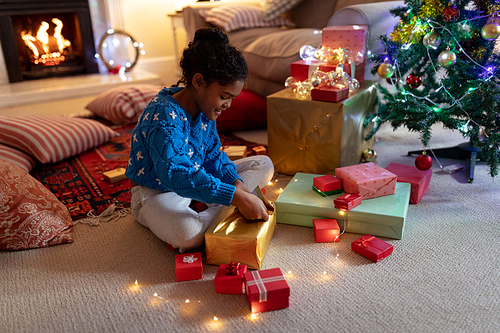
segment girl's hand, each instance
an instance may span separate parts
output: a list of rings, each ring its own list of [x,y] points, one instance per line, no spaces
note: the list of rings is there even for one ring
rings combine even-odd
[[[237,187],[234,194],[231,204],[237,207],[241,213],[246,219],[253,220],[261,219],[265,221],[269,220],[269,215],[265,206],[264,202],[256,196],[248,192]]]

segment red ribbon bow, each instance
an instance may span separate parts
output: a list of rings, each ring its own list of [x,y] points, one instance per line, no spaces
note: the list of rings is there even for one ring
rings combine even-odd
[[[360,246],[364,247],[368,247],[369,243],[371,246],[370,241],[376,237],[372,236],[368,238],[363,238],[366,236],[364,236],[359,239],[355,241],[355,243],[359,243]]]
[[[241,267],[240,268],[240,263],[231,262],[225,269],[226,273],[229,275],[237,275],[239,274],[239,270]]]

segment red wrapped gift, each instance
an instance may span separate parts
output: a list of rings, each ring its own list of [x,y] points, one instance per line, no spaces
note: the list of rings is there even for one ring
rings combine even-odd
[[[287,308],[289,304],[290,289],[280,268],[275,268],[264,270],[248,272],[244,274],[244,278],[247,298],[251,308],[251,313],[256,313],[280,309]]]
[[[395,174],[383,168],[372,162],[338,168],[335,169],[335,175],[342,180],[342,185],[343,189],[346,193],[359,194],[365,199],[374,198],[387,195],[394,194],[396,185],[397,177]]]
[[[233,294],[242,294],[244,289],[243,276],[247,271],[247,265],[241,265],[238,263],[231,262],[230,264],[226,265],[220,265],[215,277],[214,282],[216,293]]]
[[[367,234],[351,243],[351,250],[375,262],[377,262],[390,255],[393,251],[393,247],[392,245],[377,238],[368,234]]]
[[[317,60],[300,60],[292,63],[290,67],[291,76],[297,81],[303,81],[311,77],[311,75],[314,71],[319,70],[326,73],[331,71],[335,71],[337,66],[332,64],[324,63]],[[352,74],[352,67],[354,67],[354,77],[358,80],[360,84],[364,82],[364,76],[365,72],[366,60],[360,64],[353,66],[349,65],[348,63],[344,64],[344,72],[348,74],[351,78]]]
[[[324,101],[331,102],[338,102],[345,99],[349,98],[349,88],[345,87],[346,88],[340,88],[325,86],[320,87],[316,87],[311,90],[311,99],[314,100]]]
[[[334,201],[335,207],[341,210],[348,211],[361,204],[362,202],[362,196],[357,194],[346,194],[341,196],[334,199]]]
[[[203,279],[202,278],[203,269],[201,253],[197,253],[181,254],[175,256],[175,270],[177,281],[183,281]]]
[[[406,165],[395,163],[390,163],[385,169],[397,175],[397,181],[399,182],[410,183],[411,185],[410,204],[417,204],[429,188],[431,180],[432,173],[432,169],[422,171],[414,166]]]
[[[340,230],[336,219],[313,219],[313,227],[315,239],[317,243],[330,242],[339,242]]]
[[[337,178],[332,175],[327,175],[323,176],[315,177],[313,179],[313,184],[314,190],[319,191],[328,196],[329,195],[340,193],[342,191],[341,184],[341,180]]]

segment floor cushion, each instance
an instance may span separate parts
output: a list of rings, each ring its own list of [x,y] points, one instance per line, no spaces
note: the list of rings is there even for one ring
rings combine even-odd
[[[265,99],[250,90],[243,89],[239,95],[232,102],[230,107],[221,113],[216,122],[218,132],[237,131],[261,128],[265,128],[267,125],[267,104]]]
[[[42,163],[52,163],[60,161],[78,154],[108,141],[119,134],[107,126],[97,121],[90,119],[78,118],[43,116],[34,116],[10,117],[0,116],[0,143],[19,149],[32,156]]]
[[[36,165],[37,161],[30,155],[22,151],[12,147],[6,145],[0,144],[0,159],[14,164],[20,167],[27,172],[30,172]]]
[[[7,161],[0,160],[0,250],[16,250],[43,247],[72,242],[72,231],[73,223],[68,210],[53,194],[34,178],[21,168]]]

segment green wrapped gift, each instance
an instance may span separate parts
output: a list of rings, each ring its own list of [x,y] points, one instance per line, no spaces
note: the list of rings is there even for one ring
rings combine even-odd
[[[312,190],[313,179],[318,174],[297,173],[275,202],[276,223],[294,224],[302,226],[313,227],[313,219],[336,218],[342,231],[346,222],[345,231],[351,233],[368,234],[376,236],[398,239],[402,239],[411,189],[411,184],[397,182],[395,194],[363,200],[361,204],[342,215],[339,209],[335,208],[333,201],[336,197],[340,196],[344,193],[324,197]]]

